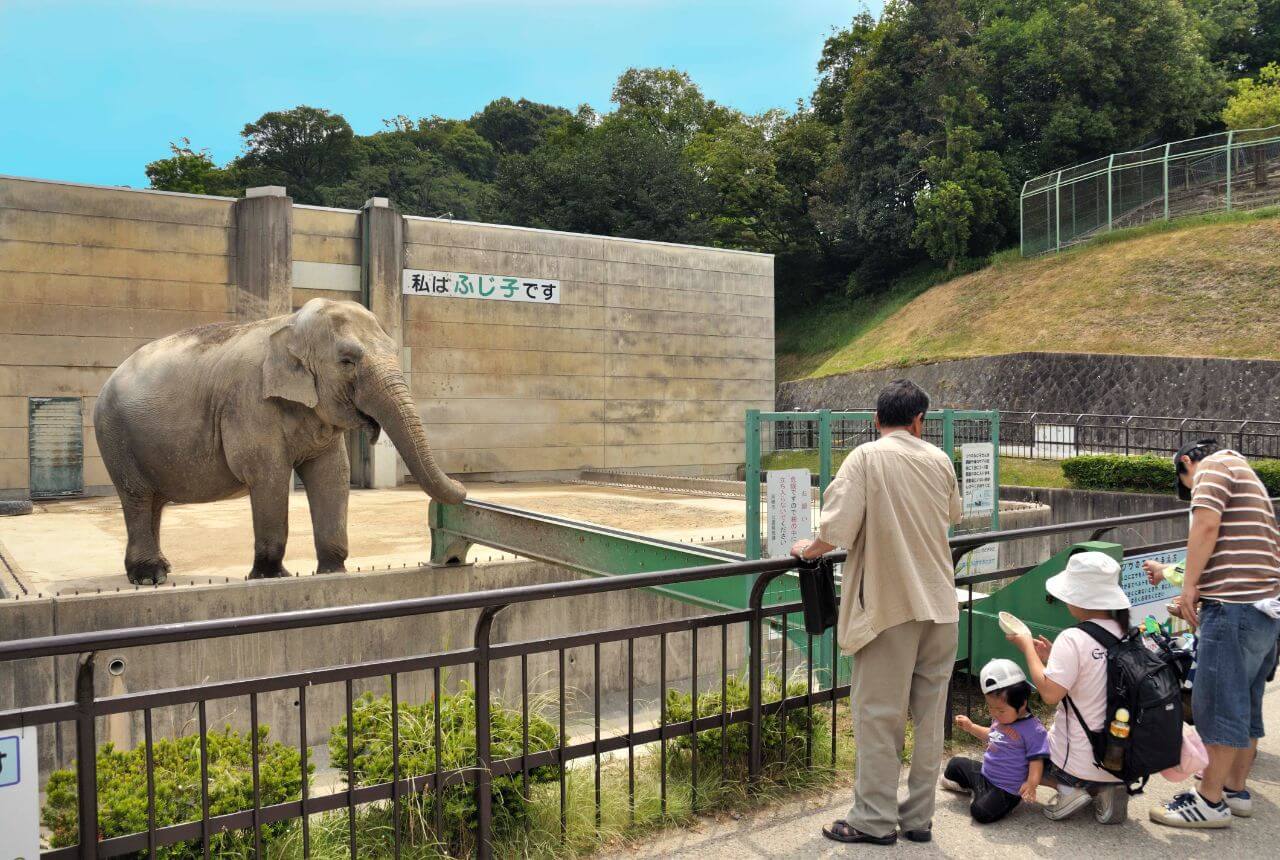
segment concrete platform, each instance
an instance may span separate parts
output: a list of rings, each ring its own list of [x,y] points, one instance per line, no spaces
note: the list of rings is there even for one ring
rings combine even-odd
[[[11,566],[15,565],[32,593],[53,594],[124,588],[128,585],[123,569],[126,533],[117,498],[102,497],[38,503],[30,516],[0,518],[0,551]],[[560,484],[472,484],[468,488],[472,498],[623,528],[673,540],[712,542],[744,534],[744,513],[741,499],[703,498],[655,490]],[[208,584],[244,579],[252,563],[253,537],[249,499],[243,498],[198,505],[173,505],[165,508],[161,544],[174,569],[169,581],[181,584]],[[430,544],[426,523],[428,499],[415,486],[391,490],[352,490],[349,509],[349,570],[411,566],[426,562]],[[290,536],[285,565],[294,573],[309,573],[316,568],[310,517],[305,494],[298,490],[290,498]],[[468,557],[472,562],[511,557],[479,546]],[[0,565],[6,591],[14,591],[13,576]]]

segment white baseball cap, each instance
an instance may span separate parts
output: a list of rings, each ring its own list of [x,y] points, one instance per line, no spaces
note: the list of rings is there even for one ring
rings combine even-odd
[[[1086,551],[1070,556],[1064,571],[1046,580],[1045,587],[1049,594],[1063,602],[1082,609],[1095,610],[1114,610],[1131,608],[1131,602],[1119,584],[1120,566],[1110,555],[1096,551]]]
[[[980,675],[980,687],[983,694],[994,692],[1026,681],[1026,676],[1020,667],[1010,659],[998,658],[990,661],[982,668]]]

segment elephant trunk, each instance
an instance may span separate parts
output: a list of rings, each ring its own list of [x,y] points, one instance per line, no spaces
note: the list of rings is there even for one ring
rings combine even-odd
[[[357,404],[361,411],[373,418],[389,436],[417,482],[432,499],[444,504],[459,504],[466,499],[466,491],[462,484],[448,477],[437,464],[426,439],[426,435],[407,384],[400,370],[390,361],[375,363],[370,369],[370,377],[361,389]]]

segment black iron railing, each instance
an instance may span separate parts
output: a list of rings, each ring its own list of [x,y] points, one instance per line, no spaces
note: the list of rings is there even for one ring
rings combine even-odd
[[[686,569],[541,584],[389,602],[35,638],[0,643],[0,662],[79,654],[75,701],[38,705],[0,712],[0,730],[72,721],[75,726],[79,845],[44,852],[45,859],[114,857],[199,839],[208,857],[211,838],[222,831],[252,829],[257,857],[261,855],[263,826],[300,819],[303,854],[310,854],[309,816],[346,808],[351,857],[356,857],[356,810],[367,804],[389,801],[396,807],[411,795],[473,785],[477,808],[475,842],[479,857],[492,851],[492,782],[495,777],[520,776],[526,795],[532,770],[550,765],[559,771],[561,831],[566,827],[566,774],[571,761],[593,759],[596,819],[601,818],[601,756],[626,751],[630,802],[634,811],[636,746],[659,743],[662,805],[666,808],[666,746],[670,740],[692,735],[693,809],[697,809],[698,732],[720,730],[722,766],[728,763],[728,726],[747,723],[749,783],[758,784],[766,764],[761,734],[764,717],[779,716],[785,745],[788,714],[803,709],[812,727],[814,706],[831,705],[831,763],[836,762],[836,701],[850,696],[849,684],[838,684],[834,641],[825,686],[815,689],[815,637],[807,636],[803,651],[809,669],[803,694],[791,694],[787,687],[786,640],[796,629],[787,619],[803,611],[800,602],[764,606],[768,583],[798,567],[794,558],[726,563]],[[460,611],[479,610],[470,646],[449,651],[172,688],[98,697],[94,685],[94,653],[100,649],[152,645]],[[746,609],[502,644],[490,642],[493,621],[505,608],[517,604],[700,581],[756,574]],[[147,830],[99,840],[96,718],[141,712],[143,718],[147,790]],[[201,820],[160,826],[156,819],[152,711],[173,705],[195,705],[198,712]],[[251,808],[215,815],[210,812],[207,702],[234,697],[249,698],[253,790]],[[259,697],[281,690],[296,693],[302,775],[300,799],[263,805],[260,790]],[[310,686],[336,683],[345,685],[347,765],[345,790],[311,797],[308,776],[307,697]],[[390,781],[358,785],[353,762],[353,682],[376,678],[390,680],[392,773]],[[402,773],[401,761],[399,676],[419,671],[431,671],[436,731],[434,769],[427,773]],[[439,710],[443,670],[471,666],[475,676],[475,764],[447,769],[442,764]],[[515,657],[521,664],[522,747],[519,756],[494,758],[491,734],[491,664]],[[528,657],[555,654],[559,670],[558,744],[552,749],[530,750]],[[571,743],[566,735],[565,651],[584,646],[592,647],[594,680],[594,731],[590,740]],[[627,648],[627,730],[602,737],[600,710],[600,645],[624,642]],[[963,536],[950,541],[956,560],[978,546],[1090,529],[1098,536],[1116,527],[1186,515],[1183,510]],[[661,640],[659,669],[660,715],[657,726],[637,729],[635,718],[635,642],[649,636]],[[668,636],[690,632],[689,676],[693,706],[689,720],[669,721],[665,706]],[[699,713],[698,631],[719,628],[720,713]],[[730,709],[725,688],[731,673],[728,644],[731,625],[748,625],[748,706]],[[764,702],[766,663],[763,632],[778,619],[784,638],[781,692],[775,701]],[[1019,576],[1030,567],[956,579],[969,590],[968,612],[972,612],[974,584]],[[403,837],[395,815],[394,851],[398,857]],[[812,732],[805,743],[806,764],[813,766]],[[818,563],[839,564],[846,556],[836,551]]]
[[[1003,411],[1001,415],[1001,450],[1004,455],[1042,459],[1063,459],[1083,454],[1171,454],[1187,443],[1209,436],[1247,457],[1280,458],[1280,421],[1101,414]]]

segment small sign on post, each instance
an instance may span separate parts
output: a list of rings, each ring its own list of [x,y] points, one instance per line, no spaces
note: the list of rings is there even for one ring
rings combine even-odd
[[[994,446],[988,442],[982,443],[967,443],[962,446],[962,494],[964,516],[990,516],[993,512],[996,497],[994,479]]]
[[[1120,586],[1131,601],[1131,624],[1140,625],[1147,616],[1152,616],[1158,624],[1171,619],[1165,605],[1182,592],[1181,588],[1164,581],[1152,586],[1142,566],[1145,561],[1154,560],[1167,565],[1185,561],[1187,551],[1183,548],[1126,557],[1121,564]],[[1187,625],[1175,619],[1174,629],[1184,629]]]
[[[767,555],[772,558],[787,556],[793,544],[798,540],[812,536],[811,508],[811,472],[807,469],[769,470],[766,481],[767,533]]]
[[[38,785],[39,779],[35,726],[25,728],[0,732],[0,860],[38,860],[40,853]]]

